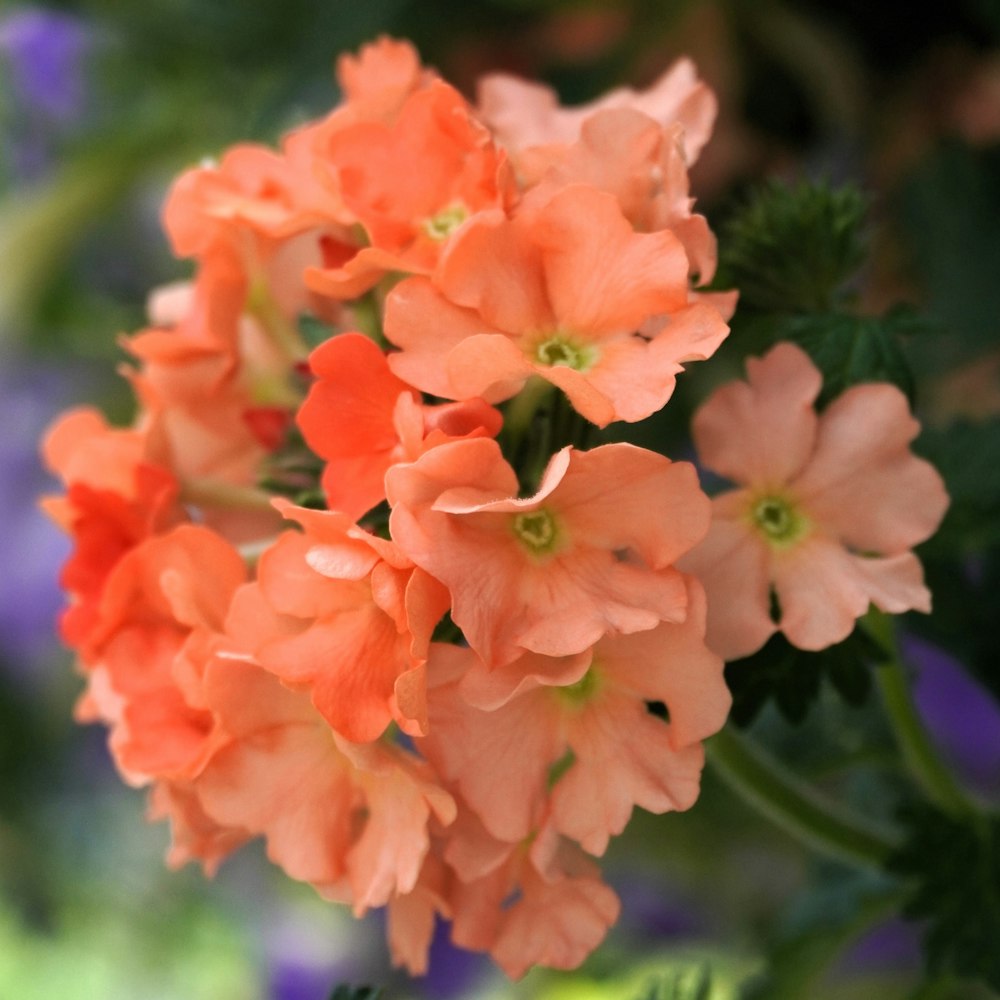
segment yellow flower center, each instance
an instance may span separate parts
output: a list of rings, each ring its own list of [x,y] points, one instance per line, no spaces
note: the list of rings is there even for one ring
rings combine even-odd
[[[465,222],[469,215],[467,207],[462,202],[455,202],[450,204],[433,216],[423,220],[423,229],[430,238],[436,241],[443,241]]]

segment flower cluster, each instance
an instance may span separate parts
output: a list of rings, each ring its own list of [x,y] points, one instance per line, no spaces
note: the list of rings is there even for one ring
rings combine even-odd
[[[689,808],[698,796],[703,740],[722,728],[730,705],[721,659],[759,644],[778,626],[766,613],[773,581],[789,638],[809,646],[838,640],[870,599],[894,611],[928,602],[910,546],[933,530],[941,508],[911,497],[941,485],[905,448],[914,430],[902,399],[868,387],[806,421],[819,376],[792,347],[751,368],[752,386],[726,389],[699,416],[695,430],[707,463],[751,487],[711,506],[692,466],[624,442],[586,448],[592,429],[643,419],[664,406],[685,363],[710,357],[724,339],[736,296],[698,290],[714,274],[715,240],[689,195],[687,170],[711,132],[715,97],[682,60],[647,93],[615,92],[587,108],[562,110],[548,90],[500,76],[483,81],[477,108],[421,63],[409,44],[383,39],[337,65],[344,101],[330,114],[287,135],[279,151],[245,144],[180,176],[166,201],[165,225],[176,254],[195,261],[194,281],[153,296],[150,328],[126,340],[139,414],[130,429],[111,428],[89,408],[64,415],[46,438],[45,458],[67,487],[47,508],[76,542],[61,581],[72,599],[61,624],[88,684],[77,713],[108,725],[113,756],[126,781],[149,788],[153,815],[172,822],[171,862],[199,861],[210,872],[240,843],[261,835],[275,864],[358,913],[386,905],[393,959],[421,973],[436,917],[449,919],[455,944],[489,953],[514,978],[535,964],[573,968],[602,940],[620,905],[594,864],[637,806],[658,813]],[[874,413],[885,431],[877,454],[857,427]],[[846,503],[858,475],[869,484],[865,497]],[[855,553],[836,547],[827,519]],[[908,494],[920,515],[900,517]]]

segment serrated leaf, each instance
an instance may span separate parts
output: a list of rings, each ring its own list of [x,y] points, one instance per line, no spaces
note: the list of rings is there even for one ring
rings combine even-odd
[[[860,625],[845,641],[817,652],[801,650],[792,645],[778,632],[756,654],[726,664],[725,677],[734,699],[730,717],[737,726],[747,727],[770,700],[782,714],[792,724],[801,724],[819,697],[824,677],[844,700],[855,707],[866,702],[872,683],[870,665],[886,658],[885,652]]]
[[[715,287],[738,287],[742,307],[783,314],[823,311],[833,308],[842,297],[842,289],[858,271],[867,253],[862,229],[866,207],[865,199],[855,187],[832,189],[828,184],[803,181],[793,187],[773,180],[754,194],[725,227],[720,244],[720,268]]]
[[[897,339],[899,323],[884,317],[860,316],[838,313],[829,313],[791,317],[774,324],[774,340],[790,340],[806,351],[823,374],[823,386],[816,405],[821,409],[851,386],[873,382],[888,382],[900,387],[913,406],[915,387],[912,371]]]
[[[888,859],[887,870],[912,881],[914,889],[902,912],[907,918],[926,921],[924,941],[927,969],[930,975],[952,974],[972,979],[980,979],[996,989],[1000,987],[1000,816],[951,817],[927,804],[909,806],[900,816],[910,832],[907,841]]]

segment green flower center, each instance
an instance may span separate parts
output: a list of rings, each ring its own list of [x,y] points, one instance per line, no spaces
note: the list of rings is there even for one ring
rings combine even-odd
[[[593,363],[595,359],[595,353],[592,347],[575,343],[569,338],[564,335],[556,334],[539,343],[535,349],[535,357],[538,362],[549,367],[568,367],[578,371],[586,371]]]
[[[544,509],[516,514],[513,520],[513,530],[521,544],[531,552],[537,554],[550,552],[554,547],[557,540],[558,532],[556,520],[550,512]]]
[[[599,689],[600,681],[598,674],[592,666],[578,681],[572,684],[553,688],[554,693],[565,703],[572,707],[579,707],[590,701],[595,695]]]
[[[782,497],[766,496],[757,500],[751,507],[751,516],[756,526],[774,546],[782,547],[792,544],[798,540],[808,531],[809,525],[808,521],[793,505]]]
[[[435,215],[424,220],[423,225],[424,230],[430,238],[436,241],[443,241],[465,222],[469,215],[468,209],[462,202],[456,202],[447,206]]]

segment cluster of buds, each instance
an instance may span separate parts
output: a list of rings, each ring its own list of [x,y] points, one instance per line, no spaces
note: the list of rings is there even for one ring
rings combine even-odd
[[[61,580],[71,599],[61,627],[87,681],[78,716],[108,725],[113,756],[125,780],[150,789],[152,814],[172,823],[171,863],[197,860],[210,872],[242,842],[259,835],[276,865],[359,914],[385,905],[393,960],[422,973],[436,917],[449,920],[456,945],[488,953],[514,978],[536,964],[572,969],[603,939],[620,906],[595,864],[638,806],[656,813],[689,808],[698,796],[704,740],[723,726],[730,706],[722,659],[760,646],[777,627],[805,645],[838,641],[871,599],[892,611],[928,604],[911,546],[933,530],[945,502],[936,473],[906,450],[915,428],[901,395],[884,386],[874,413],[892,432],[870,456],[868,386],[817,418],[818,373],[792,346],[758,363],[751,386],[726,388],[700,415],[694,430],[710,465],[750,486],[718,500],[716,521],[693,466],[623,442],[587,448],[593,428],[642,420],[666,405],[685,363],[710,357],[724,339],[736,295],[698,291],[715,272],[715,239],[689,197],[688,170],[711,132],[716,99],[683,60],[647,92],[615,91],[587,108],[561,109],[548,89],[501,76],[483,79],[477,107],[422,64],[409,44],[382,39],[337,66],[344,101],[326,117],[289,133],[278,151],[244,144],[178,178],[165,205],[165,226],[177,255],[195,260],[194,281],[156,293],[149,328],[125,341],[139,414],[130,429],[114,429],[89,408],[63,415],[44,443],[48,463],[67,486],[47,507],[76,543]],[[768,614],[774,587],[785,617]]]

